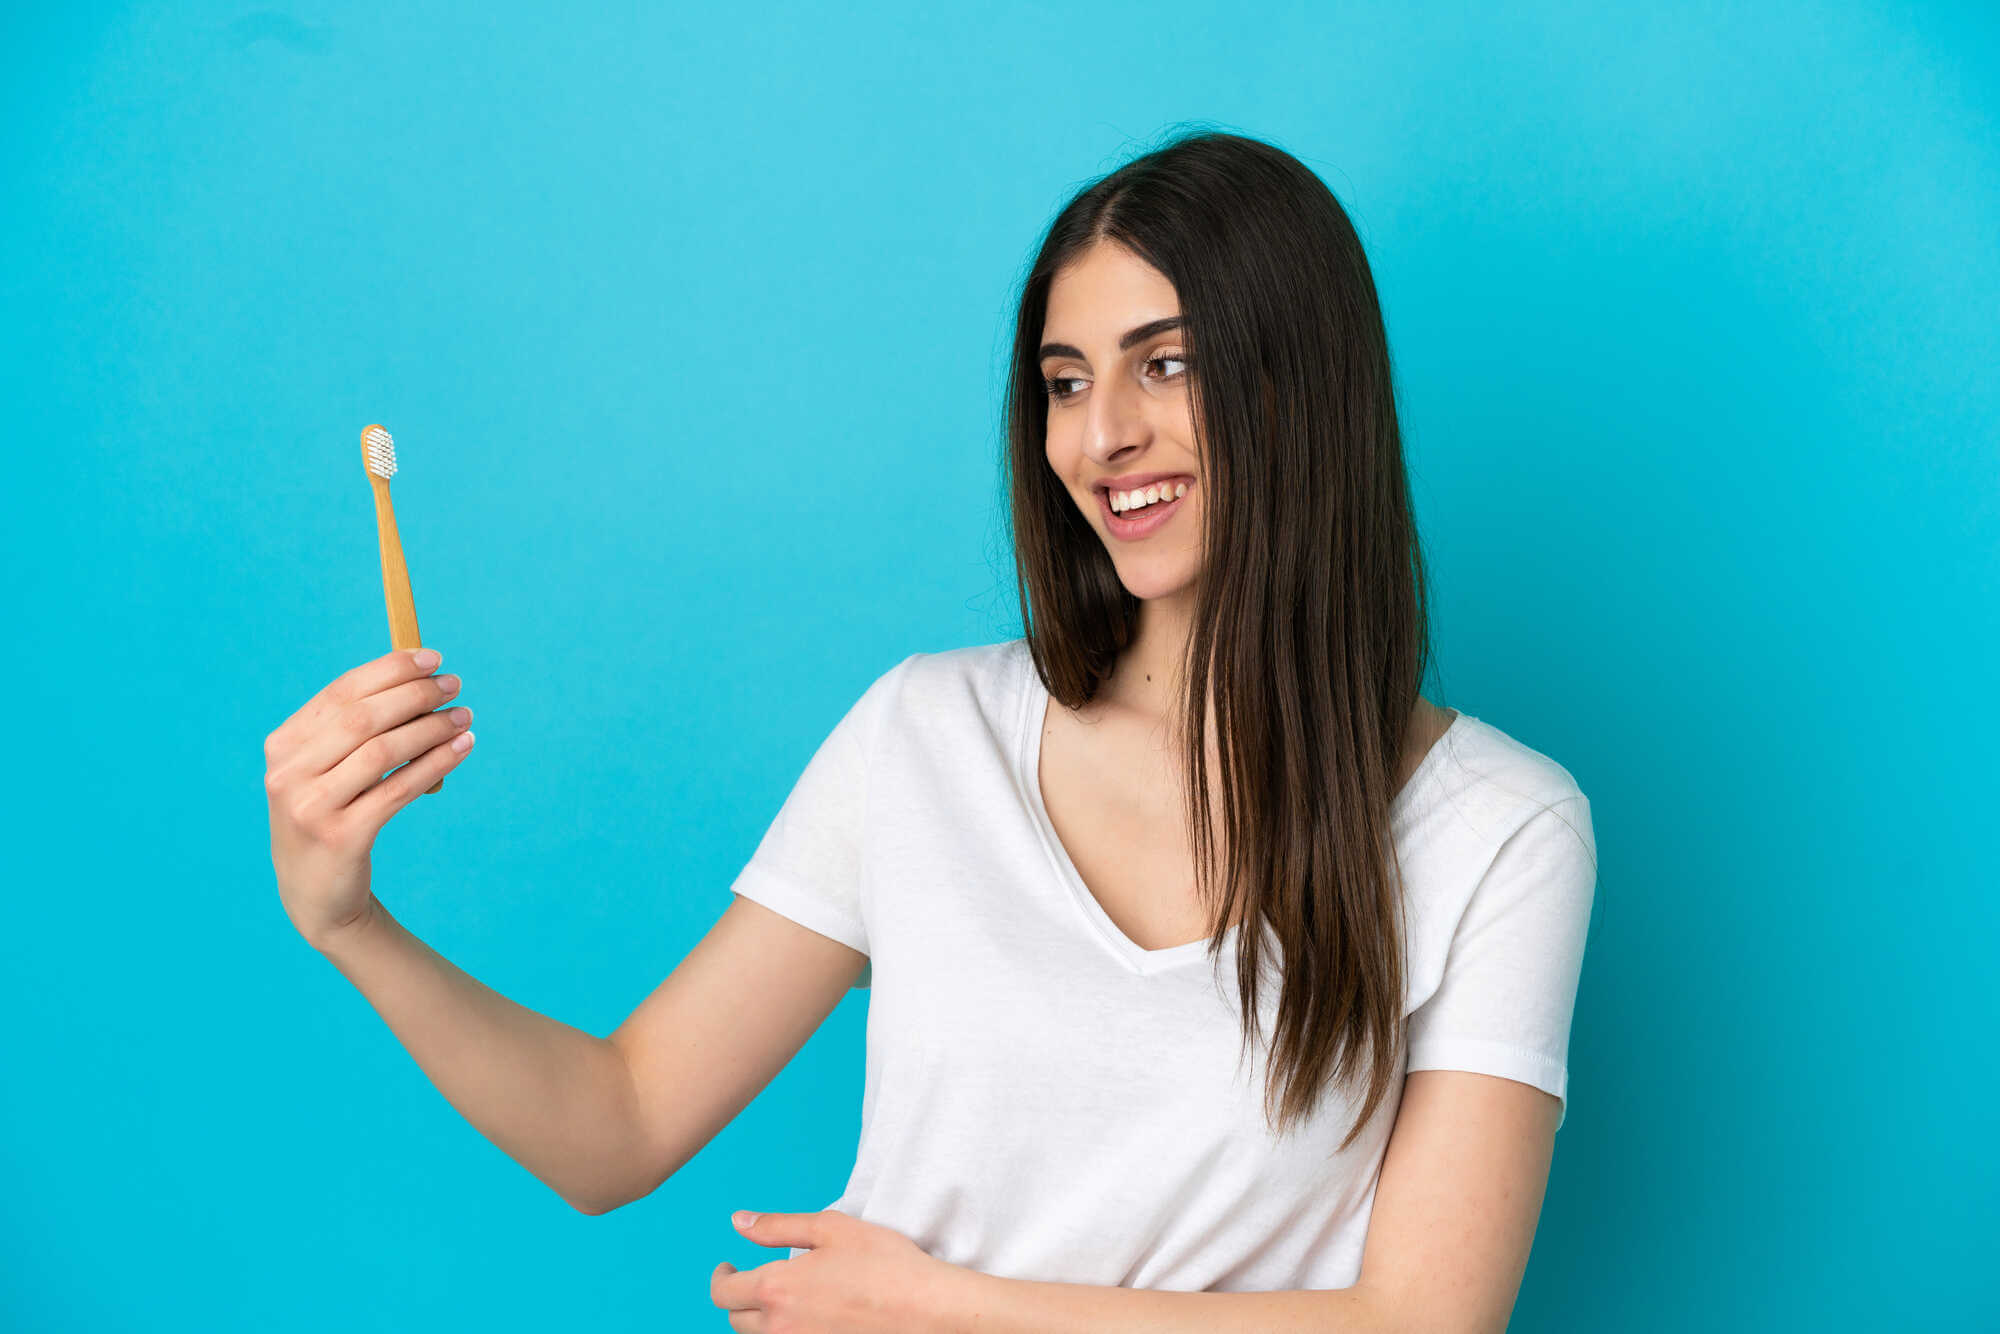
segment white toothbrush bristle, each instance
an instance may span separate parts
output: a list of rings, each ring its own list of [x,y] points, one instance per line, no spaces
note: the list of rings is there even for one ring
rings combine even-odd
[[[392,477],[397,468],[394,446],[390,433],[377,425],[365,431],[363,442],[367,467],[372,474],[385,479]]]

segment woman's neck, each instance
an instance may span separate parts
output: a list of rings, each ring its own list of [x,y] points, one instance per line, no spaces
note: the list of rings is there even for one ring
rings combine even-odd
[[[1113,674],[1099,693],[1098,702],[1128,715],[1177,730],[1181,712],[1181,665],[1193,612],[1193,588],[1179,594],[1142,601],[1134,641],[1121,652]],[[1456,717],[1455,711],[1441,709],[1420,696],[1410,718],[1405,720],[1397,781],[1399,789]],[[1212,721],[1214,681],[1211,677],[1210,692]],[[1212,765],[1214,747],[1211,735],[1209,748]]]
[[[1118,708],[1144,718],[1159,721],[1178,716],[1184,682],[1181,676],[1182,659],[1192,618],[1194,591],[1192,587],[1174,595],[1144,600],[1139,607],[1138,626],[1132,642],[1121,653],[1112,674],[1100,693]]]

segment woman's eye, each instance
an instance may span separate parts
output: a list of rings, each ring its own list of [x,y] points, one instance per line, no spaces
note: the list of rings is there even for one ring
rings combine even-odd
[[[1076,377],[1043,377],[1044,393],[1053,400],[1062,401],[1074,396],[1077,391],[1064,387],[1081,381]],[[1147,368],[1171,363],[1179,366],[1181,370],[1170,372],[1162,370],[1157,378],[1167,379],[1186,372],[1186,357],[1168,354],[1150,358],[1144,363]]]

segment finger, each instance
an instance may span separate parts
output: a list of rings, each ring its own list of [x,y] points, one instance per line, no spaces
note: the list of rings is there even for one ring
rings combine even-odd
[[[411,744],[407,737],[401,750],[387,739],[396,729],[456,700],[462,683],[454,673],[410,680],[355,700],[308,735],[285,765],[289,775],[309,781],[326,776],[322,798],[333,805],[344,805],[390,769],[419,753],[429,744]],[[358,755],[361,762],[347,768],[349,760]]]
[[[828,1214],[824,1211],[812,1213],[763,1213],[747,1224],[736,1221],[747,1215],[740,1211],[731,1218],[741,1235],[767,1247],[788,1246],[815,1248],[824,1245]]]
[[[762,1310],[762,1301],[759,1294],[759,1285],[774,1267],[789,1262],[779,1258],[746,1270],[739,1270],[732,1264],[725,1261],[711,1275],[711,1299],[714,1305],[729,1310]]]
[[[726,1261],[720,1264],[711,1276],[711,1300],[714,1305],[725,1310],[732,1330],[742,1331],[746,1334],[764,1334],[766,1324],[763,1310],[756,1305],[752,1291],[734,1285],[732,1281],[747,1278]]]
[[[392,686],[430,675],[440,663],[428,668],[418,667],[413,659],[419,649],[399,649],[349,669],[324,687],[290,716],[270,736],[278,748],[295,746],[317,731],[320,724],[354,701]]]
[[[384,740],[394,740],[392,752],[402,749],[405,743],[399,739],[406,733],[423,738],[418,744],[437,738],[393,772],[376,780],[349,805],[349,818],[376,829],[469,756],[475,738],[471,730],[452,721],[447,713],[436,713],[389,734]],[[360,761],[365,767],[374,761]]]

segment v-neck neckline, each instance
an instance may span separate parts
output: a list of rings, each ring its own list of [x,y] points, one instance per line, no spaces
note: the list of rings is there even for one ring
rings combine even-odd
[[[1038,775],[1048,712],[1055,702],[1043,684],[1024,639],[1016,641],[1018,667],[1023,677],[1014,754],[1017,779],[1037,833],[1058,879],[1107,950],[1138,975],[1149,975],[1177,968],[1205,956],[1211,939],[1207,935],[1176,945],[1152,950],[1139,946],[1111,918],[1082,877],[1049,816]],[[1406,799],[1435,766],[1470,716],[1460,711],[1427,751],[1391,803],[1392,819],[1407,803]],[[1223,947],[1226,952],[1240,932],[1240,920],[1224,930]]]

